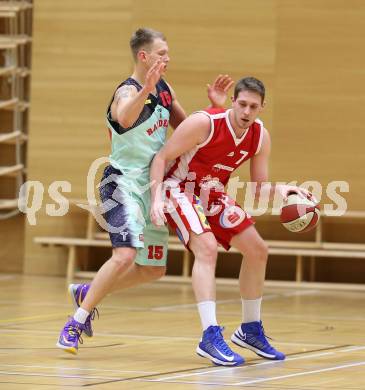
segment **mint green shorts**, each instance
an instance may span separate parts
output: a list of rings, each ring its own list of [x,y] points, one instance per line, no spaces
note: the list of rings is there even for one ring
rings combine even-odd
[[[144,248],[137,248],[137,255],[135,261],[137,264],[145,266],[165,266],[167,261],[168,242],[169,234],[168,230],[166,226],[158,227],[158,228],[149,222],[144,228],[143,232],[144,244]]]
[[[132,183],[118,183],[118,179],[107,180],[110,175],[119,173],[113,167],[109,166],[105,169],[102,184],[100,187],[100,197],[103,203],[104,210],[103,215],[113,248],[125,247],[128,248],[135,248],[137,252],[135,263],[146,266],[166,266],[168,239],[169,234],[166,226],[156,227],[151,223],[149,214],[150,206],[150,189],[140,194],[130,189],[133,188]]]

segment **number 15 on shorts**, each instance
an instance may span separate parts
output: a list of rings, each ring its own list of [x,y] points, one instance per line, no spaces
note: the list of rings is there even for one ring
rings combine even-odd
[[[163,250],[164,249],[163,246],[159,246],[149,245],[148,248],[148,259],[150,260],[154,259],[155,260],[160,260],[162,259],[164,255]]]

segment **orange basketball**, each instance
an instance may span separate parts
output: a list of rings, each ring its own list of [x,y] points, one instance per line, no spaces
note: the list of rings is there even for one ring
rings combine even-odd
[[[280,220],[283,226],[288,230],[292,232],[300,233],[309,231],[313,229],[317,224],[319,220],[320,216],[320,209],[319,205],[309,198],[304,198],[295,193],[288,194],[288,196],[281,209]]]

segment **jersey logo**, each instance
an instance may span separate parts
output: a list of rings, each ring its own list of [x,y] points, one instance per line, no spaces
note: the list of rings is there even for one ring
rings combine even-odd
[[[167,119],[163,120],[161,119],[157,121],[156,122],[153,127],[150,128],[146,131],[149,136],[151,136],[157,129],[162,127],[167,128],[168,126],[168,121]]]
[[[203,190],[214,189],[215,189],[216,192],[219,192],[224,191],[224,185],[221,183],[219,178],[217,177],[212,177],[211,175],[207,175],[202,178],[199,184],[199,185]]]
[[[145,102],[145,104],[150,104],[151,102],[150,98],[149,100],[148,98]]]
[[[230,207],[225,209],[223,213],[221,214],[220,219],[220,223],[223,228],[233,228],[239,225],[246,217],[246,213],[240,208],[236,206],[232,206]]]
[[[231,172],[234,171],[234,168],[221,164],[216,164],[213,166],[213,170],[216,171],[222,170],[226,170]]]
[[[168,91],[163,91],[159,93],[159,96],[162,102],[164,107],[168,107],[171,104],[172,100],[171,96]]]
[[[215,164],[213,167],[213,171],[219,172],[217,171],[221,170],[225,170],[231,172],[235,170],[235,167],[228,166],[223,164]],[[242,150],[241,150],[238,152],[242,155],[241,156],[235,163],[236,166],[240,165],[245,158],[249,155],[249,152]],[[234,156],[235,152],[231,152],[226,156],[230,157]]]
[[[122,235],[122,240],[125,241],[126,241],[128,233],[129,232],[122,231],[124,232],[120,232],[120,235]]]

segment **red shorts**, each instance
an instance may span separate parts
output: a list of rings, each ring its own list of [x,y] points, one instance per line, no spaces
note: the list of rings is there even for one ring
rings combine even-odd
[[[230,248],[230,243],[232,238],[250,226],[254,224],[252,217],[248,214],[231,198],[225,193],[221,192],[216,194],[205,203],[196,194],[186,194],[178,187],[167,192],[167,197],[169,205],[168,211],[165,215],[170,226],[175,230],[177,235],[187,248],[191,231],[199,235],[205,232],[212,232],[218,242],[227,250]]]

